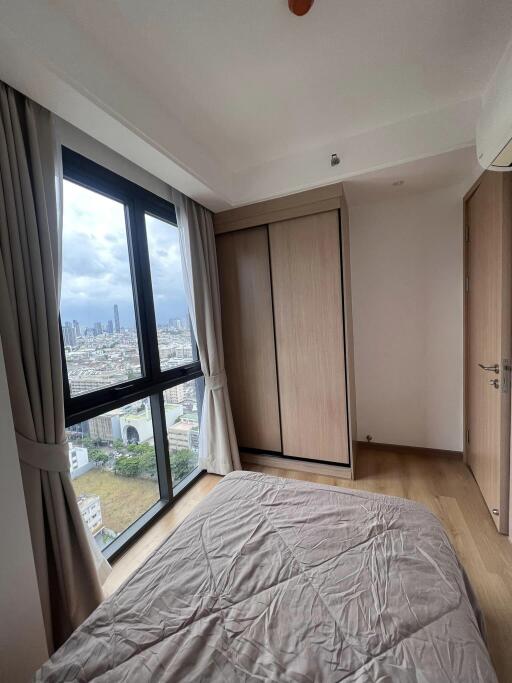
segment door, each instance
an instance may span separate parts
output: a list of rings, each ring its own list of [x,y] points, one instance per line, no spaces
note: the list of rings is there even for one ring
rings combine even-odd
[[[272,303],[267,227],[257,227],[218,235],[216,241],[221,299],[222,324],[226,371],[236,433],[240,447],[281,452],[281,442]]]
[[[511,268],[510,231],[510,179],[506,173],[485,172],[476,190],[466,203],[467,234],[467,368],[467,461],[483,494],[484,499],[499,531],[506,533],[508,529],[509,436],[510,432],[510,307],[512,302],[510,273]]]
[[[349,464],[341,263],[339,219],[338,210],[274,223],[269,226],[271,267],[274,299],[274,309],[283,447],[284,455],[337,463]]]

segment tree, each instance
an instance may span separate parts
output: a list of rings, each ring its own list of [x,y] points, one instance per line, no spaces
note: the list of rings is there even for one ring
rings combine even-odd
[[[130,456],[121,456],[116,460],[115,465],[115,474],[126,477],[136,477],[140,472],[140,459],[136,456]]]
[[[91,449],[88,454],[90,460],[96,463],[103,465],[108,461],[109,457],[106,452],[99,449]]]
[[[132,457],[138,458],[140,469],[140,473],[152,476],[152,477],[156,476],[157,471],[156,462],[155,451],[153,446],[147,443],[141,443],[137,444],[131,444],[126,447]]]
[[[154,451],[150,451],[139,456],[140,468],[141,473],[143,473],[152,477],[156,477],[157,471],[156,460]]]
[[[90,449],[95,445],[92,439],[88,436],[83,436],[83,437],[79,439],[80,443],[81,446]]]
[[[129,452],[134,455],[144,456],[149,455],[154,456],[154,447],[147,443],[139,443],[137,444],[130,444],[126,447]]]
[[[188,449],[180,449],[170,454],[171,469],[174,483],[182,480],[196,468],[197,464],[197,455],[192,451]]]

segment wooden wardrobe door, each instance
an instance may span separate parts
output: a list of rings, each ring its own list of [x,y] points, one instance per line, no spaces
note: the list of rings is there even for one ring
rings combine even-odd
[[[272,303],[267,227],[259,227],[217,236],[216,240],[221,296],[221,307],[225,362],[236,433],[240,447],[253,448],[281,452],[281,442]]]
[[[276,336],[283,447],[283,452],[290,456],[349,464],[349,455],[347,416],[339,221],[337,210],[271,224],[269,228]]]

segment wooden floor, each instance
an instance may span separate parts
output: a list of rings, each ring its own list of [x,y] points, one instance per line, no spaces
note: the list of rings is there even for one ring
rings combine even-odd
[[[507,538],[498,534],[486,508],[478,488],[470,472],[460,460],[446,457],[435,457],[414,453],[400,454],[384,451],[361,450],[358,459],[357,481],[352,481],[291,470],[280,470],[266,467],[250,466],[253,470],[284,477],[299,479],[404,497],[424,503],[441,519],[466,570],[478,597],[486,619],[489,649],[500,683],[512,683],[512,545]],[[113,592],[167,536],[222,478],[207,474],[183,496],[170,511],[163,517],[133,546],[117,561],[105,586],[106,594]]]

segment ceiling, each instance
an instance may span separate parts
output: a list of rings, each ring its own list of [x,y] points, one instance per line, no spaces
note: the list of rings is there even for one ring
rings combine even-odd
[[[361,205],[399,199],[399,198],[461,184],[468,190],[472,182],[477,179],[481,171],[478,164],[474,146],[422,159],[373,172],[366,173],[344,182],[344,187],[349,207],[353,208]]]
[[[282,183],[278,193],[297,191],[362,171],[472,145],[480,98],[512,33],[512,1],[503,0],[317,0],[306,17],[294,17],[288,10],[286,0],[43,0],[0,0],[3,24],[29,47],[49,70],[209,188],[228,206],[269,197],[273,190],[264,183],[274,168]],[[376,154],[362,169],[343,164],[333,172],[326,166],[331,152],[336,151],[344,158],[344,144],[354,140]],[[420,151],[407,144],[382,152],[391,129],[397,134],[402,123],[425,137],[432,140],[432,147]],[[444,112],[453,119],[453,133],[443,133]],[[378,131],[382,132],[382,143],[374,144]],[[15,82],[19,75],[11,76],[12,66],[4,67]],[[60,112],[70,121],[74,112]]]

